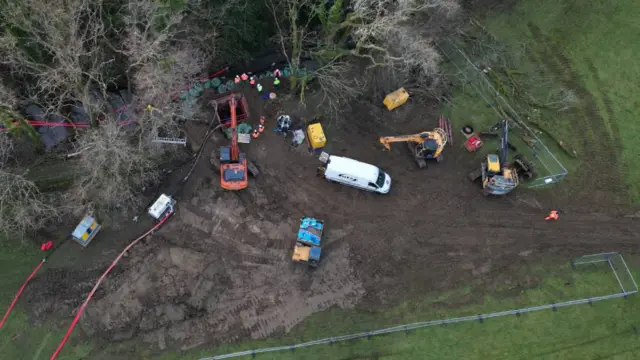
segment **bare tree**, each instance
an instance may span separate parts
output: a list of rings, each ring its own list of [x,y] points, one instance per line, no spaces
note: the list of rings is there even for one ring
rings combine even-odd
[[[318,0],[270,0],[268,4],[277,28],[276,40],[279,44],[291,71],[289,82],[291,91],[299,88],[299,100],[301,104],[305,103],[305,90],[308,84],[315,81],[321,91],[322,101],[317,105],[331,118],[337,118],[342,109],[348,106],[350,100],[360,94],[362,87],[357,78],[357,73],[351,64],[341,61],[343,53],[339,51],[332,51],[337,48],[331,43],[326,40],[332,36],[321,30],[310,27],[314,20],[320,19],[328,32],[335,24],[329,24],[329,17],[324,11],[325,2]],[[322,61],[319,68],[310,73],[302,69],[303,58],[317,57]],[[322,54],[330,47],[332,55],[328,57]],[[284,21],[279,17],[284,13]],[[331,20],[336,21],[335,17]]]
[[[216,59],[223,58],[226,60],[235,60],[244,58],[249,55],[236,44],[220,49],[219,43],[224,42],[226,37],[241,34],[249,28],[247,23],[253,20],[247,12],[251,4],[256,2],[252,0],[229,0],[221,1],[199,0],[191,0],[185,4],[187,14],[183,23],[183,27],[188,35],[190,42],[194,47],[199,49],[210,59]],[[228,20],[232,12],[243,14],[247,14],[245,18],[245,23],[232,22]]]
[[[25,84],[29,84],[31,80],[35,80],[35,86],[28,89],[39,103],[48,111],[57,111],[64,101],[75,99],[87,102],[89,84],[98,84],[103,88],[110,80],[105,77],[105,70],[114,59],[105,56],[103,42],[107,31],[102,12],[102,0],[70,0],[66,1],[44,0],[27,0],[21,1],[1,0],[0,4],[3,22],[7,31],[3,31],[0,36],[0,49],[2,62],[13,70],[15,76],[22,78]]]
[[[434,47],[434,42],[440,22],[431,23],[431,19],[450,19],[458,13],[460,7],[456,0],[401,0],[397,1],[377,0],[356,0],[353,4],[353,13],[347,21],[354,24],[352,33],[355,43],[355,55],[370,58],[372,67],[384,67],[392,71],[398,79],[394,82],[401,83],[409,81],[415,84],[422,85],[428,84],[430,79],[439,74],[438,65],[441,56]]]
[[[48,221],[57,217],[57,210],[43,201],[43,197],[34,183],[26,178],[24,173],[17,168],[12,169],[9,165],[9,161],[12,155],[13,149],[13,143],[11,139],[8,135],[0,135],[0,228],[6,235],[21,236],[31,231],[34,231],[40,228]]]
[[[319,87],[322,99],[318,106],[323,108],[325,113],[331,119],[338,119],[340,114],[349,103],[353,99],[360,95],[365,87],[365,83],[358,74],[357,68],[351,63],[334,59],[317,69],[309,77],[313,79]],[[304,101],[304,86],[301,91],[300,100]],[[302,83],[306,83],[306,78]]]
[[[104,121],[100,127],[88,130],[77,140],[75,147],[83,152],[78,160],[81,171],[71,192],[72,198],[79,212],[103,211],[101,212],[116,210],[124,214],[135,206],[140,204],[141,188],[158,178],[158,172],[153,158],[149,156],[148,147],[142,142],[137,142],[125,128],[112,119]]]
[[[135,88],[135,93],[139,95],[139,99],[144,105],[151,104],[159,105],[168,103],[171,99],[171,95],[175,95],[174,90],[187,84],[191,84],[203,77],[208,61],[203,52],[186,44],[182,44],[182,46],[164,49],[153,59],[149,59],[144,63],[138,66],[132,79],[132,83]]]
[[[175,121],[185,117],[180,104],[171,102],[175,89],[195,82],[204,76],[210,59],[207,51],[200,50],[190,39],[183,23],[185,18],[184,11],[171,12],[168,16],[159,3],[152,1],[130,1],[127,5],[124,18],[126,25],[122,52],[126,55],[130,63],[128,73],[130,83],[135,93],[134,105],[139,126],[137,132],[138,140],[153,144],[151,140],[160,135],[167,137],[177,137],[181,130]],[[156,146],[151,150],[160,151],[167,149]]]
[[[9,110],[13,111],[13,110],[18,103],[18,97],[14,91],[6,86],[3,82],[0,82],[0,108]]]
[[[278,31],[277,37],[280,45],[282,53],[285,57],[291,70],[291,89],[295,89],[298,85],[298,80],[300,80],[299,69],[302,57],[309,54],[309,50],[305,48],[305,45],[312,44],[317,46],[317,34],[310,29],[310,25],[314,19],[318,16],[318,4],[324,2],[317,0],[285,0],[281,1],[273,0],[269,0],[269,6]],[[306,22],[300,23],[303,12],[307,14],[306,18]],[[280,19],[280,14],[284,14],[285,22]]]
[[[16,80],[33,86],[24,89],[49,112],[57,112],[68,100],[79,100],[89,111],[90,115],[102,115],[103,121],[93,121],[98,126],[78,133],[72,154],[78,176],[66,200],[77,212],[98,211],[104,214],[111,210],[125,212],[140,203],[140,189],[158,178],[157,164],[170,148],[159,146],[151,141],[158,136],[177,136],[180,128],[176,120],[182,116],[180,107],[171,101],[171,91],[202,77],[215,51],[214,41],[201,50],[202,40],[194,41],[194,27],[185,21],[186,10],[171,9],[162,2],[150,0],[125,0],[120,7],[114,7],[114,3],[101,0],[26,0],[22,1],[0,0],[0,19],[8,30],[0,32],[0,62],[11,69]],[[0,180],[6,190],[0,202],[3,228],[11,231],[37,227],[40,223],[32,221],[45,217],[25,217],[21,226],[10,214],[41,213],[47,209],[36,187],[17,170],[3,166],[0,170]],[[120,126],[114,115],[104,113],[106,88],[116,79],[110,70],[116,56],[128,65],[127,77],[135,97],[129,109],[138,122],[134,128]],[[0,85],[0,114],[3,120],[13,118],[17,97]],[[120,16],[124,21],[122,25],[116,25],[102,12],[109,8],[110,16]],[[188,4],[189,12],[193,14],[202,1],[193,1]],[[214,27],[223,21],[223,12],[211,18]],[[217,7],[223,10],[233,5],[229,2]],[[242,4],[244,0],[235,0],[234,4]]]
[[[352,9],[349,13],[343,8],[344,2],[337,0],[328,9],[325,0],[270,0],[269,4],[278,29],[277,39],[292,71],[292,88],[296,88],[301,80],[303,92],[306,81],[312,78],[316,79],[331,110],[343,107],[347,100],[359,94],[363,87],[355,71],[345,72],[354,58],[366,59],[366,69],[384,69],[391,83],[385,87],[391,87],[408,82],[424,86],[428,85],[431,79],[438,74],[438,64],[440,57],[433,44],[436,24],[425,29],[425,18],[451,17],[459,10],[456,0],[356,0],[351,3]],[[320,69],[309,75],[299,75],[300,60],[306,57],[315,58],[321,62]],[[352,41],[351,47],[345,46],[344,33],[350,34]],[[320,20],[322,27],[311,27],[315,18]],[[285,14],[284,21],[280,18],[281,14]]]
[[[0,122],[6,126],[7,126],[16,119],[19,118],[15,112],[15,108],[18,103],[18,98],[14,91],[10,88],[6,87],[4,83],[0,82]],[[1,133],[0,136],[4,136]]]
[[[185,15],[183,11],[173,12],[169,15],[164,12],[162,7],[158,2],[147,0],[141,1],[129,1],[124,16],[126,25],[122,51],[127,57],[130,65],[128,71],[130,82],[133,86],[141,101],[158,106],[165,103],[169,100],[170,91],[182,85],[190,83],[203,76],[209,60],[206,53],[191,44],[189,39],[183,38],[186,34],[181,25]]]
[[[121,10],[125,24],[122,36],[122,48],[118,51],[125,56],[129,64],[127,74],[134,96],[130,109],[137,121],[134,129],[122,127],[111,116],[107,116],[100,126],[81,135],[75,144],[76,150],[73,155],[80,155],[78,162],[81,175],[73,189],[73,198],[82,211],[99,211],[103,214],[116,209],[122,214],[140,204],[141,189],[158,179],[157,162],[172,148],[156,144],[152,140],[158,136],[177,137],[181,126],[175,121],[180,117],[179,104],[171,102],[172,90],[201,78],[208,62],[207,54],[194,47],[184,35],[182,25],[184,11],[169,11],[159,2],[148,0],[130,0]]]

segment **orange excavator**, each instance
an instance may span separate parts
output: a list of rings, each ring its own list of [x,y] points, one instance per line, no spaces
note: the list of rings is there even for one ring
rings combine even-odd
[[[231,116],[231,122],[230,126],[231,134],[231,146],[220,146],[220,163],[221,187],[226,190],[241,190],[248,187],[248,183],[247,160],[245,154],[239,151],[236,112],[237,101],[233,93],[229,100],[229,104]]]

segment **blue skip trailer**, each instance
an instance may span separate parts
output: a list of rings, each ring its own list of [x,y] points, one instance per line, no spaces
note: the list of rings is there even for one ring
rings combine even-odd
[[[319,263],[321,255],[321,240],[324,229],[324,222],[314,218],[306,217],[301,219],[301,223],[299,228],[292,258],[293,262],[306,262],[309,267],[317,267]]]
[[[72,233],[71,235],[73,240],[77,242],[84,247],[86,247],[102,228],[92,216],[86,216],[78,225]]]

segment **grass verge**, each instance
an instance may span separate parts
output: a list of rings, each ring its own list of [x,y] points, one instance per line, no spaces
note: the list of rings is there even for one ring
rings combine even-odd
[[[19,304],[11,314],[4,326],[0,331],[0,358],[16,360],[33,360],[48,359],[64,334],[54,323],[36,324],[30,322],[26,313]],[[42,258],[42,253],[34,250],[32,246],[20,248],[5,246],[0,248],[0,303],[0,311],[3,316],[18,289]],[[86,359],[86,356],[93,347],[89,344],[73,344],[63,356],[59,357],[60,360],[73,360]]]
[[[636,146],[640,132],[640,123],[635,119],[640,103],[640,86],[633,81],[640,73],[640,64],[634,59],[640,48],[636,39],[640,34],[640,25],[633,16],[640,11],[640,3],[632,0],[607,1],[603,0],[579,1],[528,0],[519,2],[507,13],[485,15],[482,21],[473,22],[456,41],[474,64],[483,70],[490,69],[483,75],[520,115],[543,132],[549,143],[555,143],[552,149],[575,176],[568,182],[576,186],[584,186],[581,176],[597,172],[605,178],[597,184],[612,189],[634,202],[640,201],[640,157]],[[460,76],[469,70],[453,68],[448,69],[453,77],[461,78],[453,92],[452,105],[447,108],[452,120],[460,125],[470,123],[482,129],[495,123],[498,116],[486,104],[496,102],[488,86],[479,86],[477,81],[468,82],[470,76]],[[574,172],[579,168],[586,170],[580,174]],[[471,77],[478,78],[477,70]]]
[[[442,359],[449,358],[482,359],[630,359],[640,352],[640,315],[636,310],[640,297],[633,295],[625,299],[615,299],[587,305],[582,305],[515,316],[502,317],[483,321],[440,326],[331,345],[321,345],[295,351],[258,355],[258,359]],[[194,360],[202,357],[255,348],[293,344],[331,336],[335,336],[420,321],[472,315],[607,294],[620,290],[610,269],[604,264],[578,266],[574,271],[567,263],[548,262],[524,267],[518,275],[495,282],[490,288],[469,286],[458,290],[419,299],[371,312],[352,310],[333,309],[315,314],[283,336],[270,339],[184,352],[152,351],[146,345],[133,343],[99,344],[95,342],[82,342],[79,328],[59,359],[69,360],[90,359],[104,360],[131,359]],[[19,310],[11,316],[7,326],[0,331],[0,352],[12,359],[47,359],[63,335],[63,329],[51,323],[37,325],[29,324],[25,313]],[[3,293],[4,304],[37,257],[22,262],[22,271],[14,273],[13,288],[5,285]],[[627,258],[636,278],[640,277],[640,259]]]

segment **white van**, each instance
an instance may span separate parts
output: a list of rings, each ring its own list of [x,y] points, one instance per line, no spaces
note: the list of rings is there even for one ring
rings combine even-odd
[[[319,159],[327,165],[318,168],[318,175],[323,177],[328,180],[357,188],[382,194],[386,194],[390,191],[391,185],[391,179],[389,175],[375,166],[344,157],[334,156],[323,152]]]

